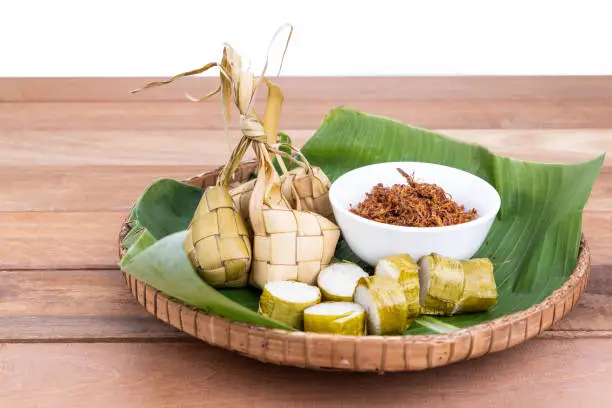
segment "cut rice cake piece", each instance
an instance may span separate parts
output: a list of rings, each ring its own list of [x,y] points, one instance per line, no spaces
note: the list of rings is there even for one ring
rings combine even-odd
[[[422,258],[419,262],[421,267],[420,280],[421,287],[420,298],[423,313],[428,314],[449,315],[487,311],[497,303],[498,296],[496,284],[493,272],[493,265],[490,260],[486,258],[458,261],[435,254],[431,254]]]
[[[323,302],[307,308],[304,312],[304,330],[310,332],[324,333],[340,335],[353,335],[357,336],[364,335],[365,327],[365,311],[363,307],[353,302]]]
[[[432,254],[422,257],[419,262],[420,266],[420,300],[423,314],[442,315],[452,315],[452,314],[463,295],[464,289],[464,279],[463,266],[461,262],[432,253]]]
[[[400,254],[381,259],[376,265],[375,272],[375,276],[389,277],[395,279],[402,285],[408,304],[408,312],[409,318],[418,316],[421,312],[419,286],[419,267],[412,257],[406,254]]]
[[[299,330],[302,330],[304,310],[311,306],[320,302],[321,298],[320,290],[316,287],[301,282],[293,281],[273,281],[266,284],[259,301],[259,313],[262,315]]]
[[[467,261],[461,261],[463,268],[465,282],[463,295],[453,311],[452,314],[478,312],[487,311],[497,303],[498,295],[494,274],[494,267],[490,260],[486,258],[480,258]]]
[[[349,302],[353,301],[353,296],[358,280],[370,276],[361,268],[355,264],[347,262],[339,262],[331,265],[320,271],[317,280],[317,284],[322,293],[323,299],[331,301],[340,301]]]
[[[408,304],[405,297],[403,289],[399,282],[389,277],[374,276],[366,278],[362,278],[358,281],[354,297],[354,301],[366,309],[367,325],[367,330],[368,334],[381,335],[402,335],[407,328],[409,323],[408,316]]]

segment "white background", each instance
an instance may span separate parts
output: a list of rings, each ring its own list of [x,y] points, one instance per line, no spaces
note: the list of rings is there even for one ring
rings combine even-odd
[[[256,66],[260,66],[270,37],[282,23],[291,22],[296,28],[283,71],[284,75],[525,75],[612,74],[612,3],[608,0],[546,1],[442,0],[296,1],[233,1],[227,0],[173,1],[97,0],[66,1],[0,0],[0,76],[165,76],[191,69],[220,58],[223,41],[231,43]]]

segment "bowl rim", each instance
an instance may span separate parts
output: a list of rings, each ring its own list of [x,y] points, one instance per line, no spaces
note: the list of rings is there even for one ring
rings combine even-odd
[[[434,163],[411,161],[393,162],[381,162],[359,167],[351,170],[343,174],[334,181],[331,185],[329,193],[329,197],[333,210],[341,212],[353,220],[375,228],[391,231],[402,232],[439,233],[449,231],[458,231],[473,228],[487,223],[496,217],[501,207],[501,197],[498,192],[492,185],[482,178],[466,171],[449,166]],[[474,178],[484,185],[486,189],[490,191],[495,199],[495,203],[491,210],[471,221],[465,223],[447,226],[429,227],[421,227],[401,226],[383,223],[362,217],[351,212],[346,208],[338,203],[336,195],[341,181],[347,176],[358,171],[362,171],[367,168],[378,167],[384,165],[410,165],[413,164],[422,164],[433,167],[438,167],[455,172],[463,177]]]

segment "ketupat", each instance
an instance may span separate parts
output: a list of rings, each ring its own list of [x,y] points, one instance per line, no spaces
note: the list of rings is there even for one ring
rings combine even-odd
[[[219,87],[202,98],[191,100],[200,101],[221,92],[226,131],[231,103],[235,104],[240,114],[241,139],[221,173],[216,186],[207,189],[189,227],[190,231],[186,239],[185,248],[193,265],[205,280],[216,286],[243,286],[249,273],[249,264],[252,269],[248,282],[261,288],[268,282],[275,280],[297,280],[313,284],[320,269],[330,262],[340,235],[338,227],[332,222],[313,212],[294,210],[288,201],[289,194],[283,194],[279,176],[271,162],[270,153],[287,154],[274,149],[277,140],[279,119],[283,98],[280,88],[264,77],[268,64],[267,56],[263,72],[257,79],[251,71],[242,68],[241,58],[230,45],[225,45],[221,63],[210,63],[199,69],[180,74],[166,81],[149,83],[143,89],[170,83],[180,78],[200,73],[216,66],[221,70]],[[249,202],[248,214],[253,237],[253,249],[251,253],[248,227],[237,210],[227,189],[230,181],[247,149],[252,145],[258,161],[258,173]],[[331,210],[328,200],[329,180],[323,182],[313,171],[305,171],[305,178],[295,177],[291,185],[297,199],[296,206],[308,205],[314,209]],[[268,88],[264,122],[260,120],[254,110],[254,100],[257,89],[264,82]],[[310,165],[302,155],[304,165],[310,170]],[[273,36],[272,43],[284,26]],[[293,28],[291,28],[285,49],[288,44]],[[299,154],[299,150],[286,145]]]
[[[276,150],[277,154],[281,155],[288,158],[299,165],[302,171],[296,171],[294,175],[289,175],[283,160],[279,160],[279,164],[281,168],[283,175],[287,175],[291,182],[291,189],[295,198],[294,203],[290,202],[291,207],[300,210],[311,211],[321,215],[334,223],[333,211],[329,197],[329,191],[331,187],[331,182],[325,174],[320,168],[311,166],[309,162],[299,149],[289,143],[283,143],[276,145],[282,148],[287,148],[300,158],[300,161],[282,151]]]
[[[318,167],[310,167],[302,171],[298,171],[293,178],[293,184],[297,192],[300,203],[303,210],[312,211],[324,217],[333,222],[334,221],[333,210],[329,198],[329,190],[331,186],[331,182],[322,170]]]
[[[184,248],[193,266],[206,282],[215,287],[239,287],[247,285],[251,261],[251,246],[246,225],[240,214],[236,211],[226,186],[221,185],[207,188],[204,193],[189,227],[184,244]]]
[[[250,282],[254,286],[262,288],[268,282],[278,280],[294,280],[313,284],[320,270],[329,264],[333,256],[340,234],[339,228],[321,215],[306,211],[292,210],[281,192],[280,181],[266,148],[260,143],[255,143],[254,147],[258,158],[258,175],[250,201],[250,219],[253,232],[253,259]]]
[[[263,126],[253,113],[250,120],[249,135],[254,139],[253,147],[258,163],[256,180],[249,202],[249,217],[253,235],[253,260],[249,283],[262,289],[268,282],[280,280],[293,280],[313,284],[320,270],[329,264],[333,256],[340,234],[339,228],[321,215],[307,211],[293,210],[282,192],[280,178],[273,164],[269,151],[278,134],[278,121],[284,97],[279,87],[264,78],[264,81],[269,89]]]
[[[328,178],[320,168],[316,167],[305,168],[303,167],[297,167],[280,176],[282,193],[287,200],[291,208],[301,210],[311,211],[321,215],[333,222],[333,211],[330,204],[328,195],[331,184]],[[251,180],[229,191],[235,206],[245,220],[249,218],[249,203],[252,192],[255,185],[255,180]]]
[[[188,233],[185,238],[184,247],[190,261],[200,276],[208,283],[216,287],[238,287],[247,285],[252,256],[251,245],[245,221],[236,210],[229,194],[228,184],[252,140],[247,136],[248,129],[243,129],[244,136],[234,150],[229,160],[224,167],[215,186],[209,187],[205,190],[188,228]],[[252,74],[242,69],[240,56],[230,46],[225,45],[221,63],[209,63],[201,68],[177,75],[166,81],[152,82],[139,89],[132,91],[133,93],[153,87],[169,84],[180,78],[198,74],[217,66],[221,70],[219,87],[202,98],[191,100],[202,101],[221,92],[226,124],[230,117],[229,108],[232,98],[241,114],[249,107],[255,91]],[[237,83],[242,77],[252,79],[244,82],[244,86],[238,88]]]
[[[245,221],[236,209],[229,193],[228,186],[234,173],[250,144],[251,140],[243,129],[244,136],[233,151],[231,157],[222,170],[216,185],[206,189],[190,224],[184,247],[193,266],[206,282],[217,287],[235,287],[247,285],[252,258],[251,243]],[[242,77],[241,59],[230,46],[225,45],[222,62],[218,65],[222,68],[220,88],[224,106],[225,120],[229,119],[229,101],[232,96],[241,114],[248,107],[253,96],[248,91],[254,92],[252,81],[247,87],[238,89],[235,81]]]

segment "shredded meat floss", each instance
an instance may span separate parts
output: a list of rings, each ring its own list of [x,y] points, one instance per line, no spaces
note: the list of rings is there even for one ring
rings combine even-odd
[[[416,227],[435,227],[455,225],[471,221],[478,216],[476,209],[466,211],[463,205],[458,204],[440,187],[434,184],[418,183],[412,177],[400,168],[396,169],[406,178],[408,184],[396,184],[390,187],[385,187],[380,183],[373,187],[372,191],[366,194],[366,199],[350,210],[352,213],[371,220],[392,225]]]

